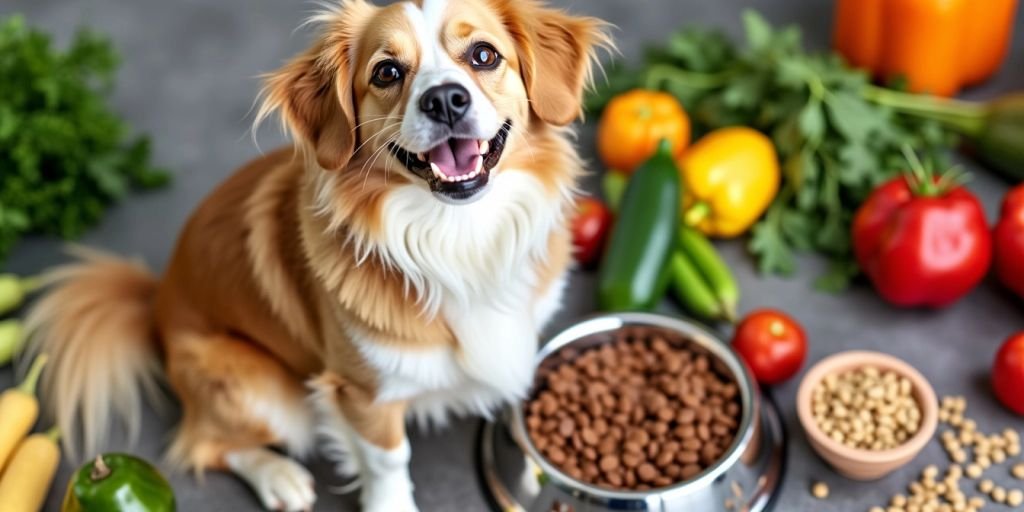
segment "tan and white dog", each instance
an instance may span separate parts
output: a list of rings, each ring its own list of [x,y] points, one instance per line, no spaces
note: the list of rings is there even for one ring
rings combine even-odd
[[[268,509],[304,510],[315,502],[311,474],[285,453],[300,459],[317,448],[319,432],[333,455],[362,481],[361,503],[367,511],[396,512],[416,510],[407,465],[411,456],[404,425],[408,417],[443,422],[447,414],[486,413],[522,397],[531,381],[538,331],[559,305],[571,256],[567,223],[575,181],[583,170],[566,127],[578,116],[596,48],[610,44],[603,21],[569,15],[532,0],[421,0],[378,7],[361,0],[348,0],[314,17],[321,30],[311,48],[268,77],[260,119],[278,112],[297,144],[246,164],[203,202],[188,222],[164,276],[157,278],[135,263],[93,253],[51,275],[53,289],[31,313],[32,351],[49,353],[52,362],[43,381],[43,401],[66,436],[70,453],[93,454],[104,442],[113,418],[123,418],[132,433],[139,429],[142,397],[166,382],[181,403],[182,419],[168,452],[169,459],[186,468],[230,470],[248,482]]]

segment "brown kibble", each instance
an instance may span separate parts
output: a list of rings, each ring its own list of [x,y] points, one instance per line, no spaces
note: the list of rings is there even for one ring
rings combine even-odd
[[[615,472],[609,472],[605,475],[608,482],[612,487],[617,488],[621,488],[623,484],[623,477],[619,473]]]
[[[666,468],[674,459],[676,454],[666,451],[662,451],[657,457],[655,461],[656,466],[660,468]]]
[[[548,450],[547,454],[548,458],[552,462],[556,464],[561,464],[565,462],[566,458],[565,452],[561,448],[554,446]]]
[[[654,481],[659,475],[657,469],[652,465],[648,463],[643,463],[637,467],[637,477],[642,481],[650,483]]]
[[[644,449],[642,445],[636,442],[632,441],[626,441],[623,445],[625,452],[630,453],[634,453],[638,454],[643,453]]]
[[[701,440],[705,442],[711,440],[711,432],[707,424],[702,423],[697,426],[697,437]]]
[[[599,441],[599,437],[597,433],[593,430],[589,428],[586,428],[581,431],[580,436],[583,442],[587,445],[592,446],[597,445]]]
[[[688,464],[682,467],[680,475],[681,479],[685,481],[699,474],[703,470],[700,466],[696,464]]]
[[[644,457],[637,453],[627,453],[622,454],[621,460],[624,465],[629,468],[633,468],[637,467],[640,463],[644,461]]]
[[[600,458],[599,467],[602,471],[607,472],[613,471],[619,467],[619,458],[615,455],[605,455]]]
[[[685,425],[685,424],[689,424],[694,422],[696,418],[696,412],[692,409],[687,409],[685,408],[678,411],[676,415],[676,419],[677,423]]]
[[[697,452],[689,451],[680,451],[676,456],[676,460],[680,463],[685,465],[688,464],[696,464],[700,458]]]

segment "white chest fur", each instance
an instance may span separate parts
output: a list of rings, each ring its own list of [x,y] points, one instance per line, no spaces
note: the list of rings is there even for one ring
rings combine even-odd
[[[546,258],[550,234],[561,223],[560,202],[546,195],[538,181],[524,172],[505,171],[495,177],[492,189],[480,200],[469,205],[455,206],[440,203],[419,187],[411,186],[394,193],[385,206],[385,240],[373,243],[375,255],[402,272],[427,315],[441,314],[457,338],[458,346],[423,349],[399,349],[353,333],[361,352],[380,375],[379,401],[410,399],[410,413],[421,420],[443,422],[449,412],[487,414],[502,403],[522,397],[531,381],[539,329],[557,307],[564,283],[559,279],[538,299],[536,267]]]

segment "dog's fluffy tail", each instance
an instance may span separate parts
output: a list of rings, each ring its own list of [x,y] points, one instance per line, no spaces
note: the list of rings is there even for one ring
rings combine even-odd
[[[29,339],[24,362],[31,361],[36,354],[47,353],[50,360],[41,377],[40,396],[42,406],[60,429],[66,453],[74,459],[93,455],[106,441],[114,418],[123,419],[130,441],[137,439],[140,427],[142,406],[140,394],[144,392],[156,407],[162,404],[161,382],[162,374],[155,333],[153,307],[158,281],[141,263],[123,260],[94,250],[76,247],[70,250],[80,261],[51,270],[42,280],[52,289],[31,309],[26,322]]]

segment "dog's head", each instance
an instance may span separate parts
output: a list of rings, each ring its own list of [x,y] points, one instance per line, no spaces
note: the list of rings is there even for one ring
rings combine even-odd
[[[323,31],[311,48],[269,77],[262,117],[277,109],[300,144],[325,172],[397,173],[431,190],[435,197],[449,203],[469,202],[481,195],[500,168],[507,148],[520,144],[514,138],[536,122],[564,127],[580,114],[583,89],[588,79],[594,47],[608,42],[602,21],[574,16],[546,7],[536,0],[426,0],[401,2],[378,8],[362,0],[344,0],[336,8],[315,17]]]

